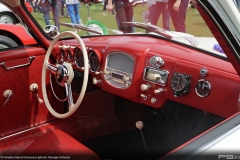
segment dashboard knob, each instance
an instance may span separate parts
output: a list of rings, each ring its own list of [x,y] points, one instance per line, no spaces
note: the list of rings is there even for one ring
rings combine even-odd
[[[152,98],[151,101],[152,104],[155,104],[157,100],[155,99],[157,98]]]
[[[100,72],[98,72],[96,70],[95,74],[97,75],[102,74],[101,70]]]
[[[151,88],[150,84],[142,84],[141,86],[141,90],[144,91],[149,89],[150,88]]]
[[[129,81],[131,79],[129,77],[123,76],[122,80],[125,82]]]
[[[100,80],[95,77],[93,79],[93,84],[97,84],[101,82],[101,80]]]
[[[158,74],[149,74],[148,77],[149,80],[155,81],[161,78],[162,77]]]
[[[150,58],[149,62],[150,66],[155,67],[153,68],[158,68],[163,66],[164,64],[164,62],[162,58],[158,56],[154,56]]]
[[[103,70],[103,75],[108,75],[112,73],[110,72],[105,70],[104,72]]]
[[[147,96],[143,94],[139,95],[145,100],[147,99]]]
[[[154,94],[162,93],[160,94],[162,94],[164,90],[161,88],[156,89],[154,90]]]

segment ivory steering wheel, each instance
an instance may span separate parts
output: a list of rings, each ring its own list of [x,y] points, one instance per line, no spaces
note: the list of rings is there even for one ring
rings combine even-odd
[[[51,43],[47,51],[46,55],[44,59],[42,71],[42,86],[43,98],[45,102],[46,106],[51,114],[56,117],[59,118],[66,118],[70,116],[77,110],[81,103],[85,94],[87,85],[89,72],[88,67],[88,58],[86,49],[85,45],[79,35],[71,31],[66,31],[57,35]],[[82,87],[81,91],[77,100],[75,104],[73,102],[72,92],[71,87],[71,83],[74,77],[74,73],[73,68],[71,64],[67,62],[63,62],[62,64],[50,64],[48,61],[53,48],[59,40],[61,38],[65,36],[71,36],[75,38],[78,42],[79,43],[82,50],[84,61],[84,75]],[[49,102],[47,95],[46,88],[46,71],[49,70],[54,74],[56,79],[58,83],[65,87],[66,89],[67,96],[69,108],[68,112],[61,114],[58,113],[54,110]]]

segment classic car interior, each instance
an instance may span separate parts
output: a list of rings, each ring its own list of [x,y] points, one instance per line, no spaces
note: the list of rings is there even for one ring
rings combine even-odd
[[[0,103],[0,156],[10,157],[37,156],[60,156],[57,158],[82,159],[158,159],[187,142],[235,114],[239,112],[239,96],[240,84],[239,73],[239,63],[236,59],[236,54],[239,49],[239,41],[231,43],[232,48],[228,47],[233,34],[224,35],[221,31],[227,27],[222,21],[217,24],[205,11],[207,5],[203,4],[201,0],[195,1],[195,6],[201,15],[209,26],[218,26],[211,30],[214,37],[218,37],[217,42],[223,46],[224,54],[205,48],[192,46],[188,41],[181,43],[175,40],[154,34],[147,34],[143,33],[131,34],[81,36],[71,31],[61,32],[53,38],[48,37],[30,15],[24,5],[22,0],[16,0],[12,1],[2,0],[2,2],[14,10],[37,43],[29,45],[22,45],[18,47],[0,50],[0,77],[1,81],[0,88]]]

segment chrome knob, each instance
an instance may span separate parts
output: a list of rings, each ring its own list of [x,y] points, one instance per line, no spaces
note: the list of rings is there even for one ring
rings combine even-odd
[[[139,95],[145,100],[147,100],[147,96],[143,94]]]
[[[159,92],[161,94],[165,91],[161,88],[156,89],[154,90],[154,94],[158,94]]]
[[[158,68],[163,66],[164,64],[164,62],[162,58],[158,56],[154,56],[150,58],[149,62],[150,66],[155,67],[153,68]]]
[[[151,88],[150,84],[142,84],[141,86],[141,90],[144,91],[149,89],[150,88]]]
[[[95,77],[93,79],[93,84],[97,84],[101,82],[101,80],[100,80]]]
[[[155,104],[157,100],[155,99],[157,98],[152,98],[151,101],[152,104]]]

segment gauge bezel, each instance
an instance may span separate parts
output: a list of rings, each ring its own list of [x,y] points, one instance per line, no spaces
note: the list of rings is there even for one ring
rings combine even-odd
[[[175,73],[174,74],[171,80],[171,88],[173,91],[180,92],[184,90],[186,86],[187,82],[187,81],[184,75],[183,74]],[[184,82],[182,86],[179,85],[181,84],[174,85],[175,83],[175,79],[179,77],[179,79],[180,77],[179,82],[180,80]],[[180,88],[175,87],[177,86]]]
[[[72,50],[68,49],[66,51],[68,60],[72,61],[74,58],[74,54],[73,56]]]
[[[195,86],[195,91],[198,96],[202,98],[209,96],[211,91],[211,86],[210,82],[204,79],[200,79],[200,81],[199,79]],[[206,83],[206,84],[208,87],[208,91],[205,91],[207,92],[203,94],[199,93],[200,91],[198,89],[198,84],[200,83]]]
[[[78,56],[77,53],[77,52],[81,52],[82,60],[84,59],[83,58],[82,49],[78,47],[77,46],[74,50],[74,62],[78,68],[84,67],[84,62],[83,60],[82,62],[82,67],[81,64],[78,63],[77,58],[80,58],[76,56]]]
[[[66,56],[67,57],[66,53],[64,49],[60,49],[61,60],[65,60]]]
[[[89,68],[91,72],[95,72],[100,70],[101,64],[101,53],[98,51],[93,49],[89,51]],[[92,57],[94,53],[97,57],[98,61],[98,65],[95,69],[95,66],[93,69],[93,65],[91,61],[91,55]]]

